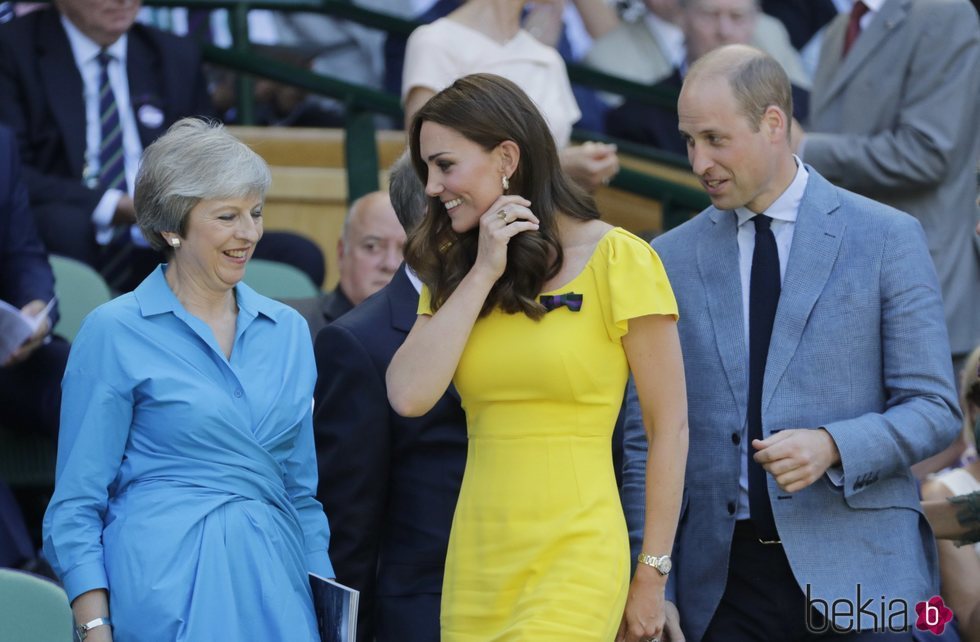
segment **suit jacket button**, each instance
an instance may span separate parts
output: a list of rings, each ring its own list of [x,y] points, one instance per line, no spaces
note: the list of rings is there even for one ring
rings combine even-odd
[[[736,511],[736,506],[735,502],[729,502],[727,505],[727,510],[729,515],[734,515]]]
[[[735,445],[739,445],[741,441],[741,437],[739,433],[737,432],[733,432],[731,436],[732,443]]]

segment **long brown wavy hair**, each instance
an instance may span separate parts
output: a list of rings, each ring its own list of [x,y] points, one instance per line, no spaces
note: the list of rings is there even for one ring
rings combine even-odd
[[[411,159],[416,172],[424,184],[428,181],[428,168],[420,153],[420,133],[422,124],[427,121],[452,129],[489,152],[505,141],[513,141],[520,149],[519,164],[510,179],[509,193],[519,194],[531,202],[531,209],[540,221],[539,230],[522,232],[511,238],[508,245],[506,269],[491,290],[481,311],[481,317],[497,307],[508,313],[523,313],[537,320],[546,310],[536,299],[544,283],[558,273],[564,259],[555,218],[559,212],[583,220],[597,219],[599,215],[593,199],[562,171],[554,140],[545,120],[525,93],[513,82],[494,74],[474,74],[461,78],[431,98],[414,116],[409,132]],[[419,225],[408,237],[404,252],[406,261],[430,289],[432,311],[442,306],[475,263],[478,245],[479,227],[459,234],[452,230],[451,221],[440,198],[429,196],[427,214]]]

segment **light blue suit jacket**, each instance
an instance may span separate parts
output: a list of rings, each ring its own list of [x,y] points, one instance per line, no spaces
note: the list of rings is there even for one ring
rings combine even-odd
[[[762,399],[763,432],[766,437],[784,428],[827,428],[842,455],[843,486],[834,485],[827,475],[799,493],[787,494],[768,476],[774,515],[786,554],[801,589],[823,599],[854,598],[859,582],[863,599],[901,599],[909,602],[910,624],[915,622],[914,603],[937,593],[938,579],[933,536],[920,511],[917,488],[908,466],[945,448],[958,433],[960,422],[939,287],[920,224],[909,215],[833,186],[809,166],[809,181],[799,210],[770,345]],[[744,437],[748,380],[735,213],[711,208],[654,241],[678,300],[689,409],[690,442],[684,502],[675,548],[670,593],[676,600],[687,640],[700,641],[724,591],[739,491],[740,450],[732,435]],[[634,391],[628,403],[625,501],[635,544],[642,518],[642,479],[646,450]]]

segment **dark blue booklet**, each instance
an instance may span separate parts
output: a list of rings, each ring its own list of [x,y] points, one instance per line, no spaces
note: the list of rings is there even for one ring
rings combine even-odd
[[[343,585],[333,580],[310,573],[309,576],[321,642],[356,642],[356,631],[359,596],[359,591]]]

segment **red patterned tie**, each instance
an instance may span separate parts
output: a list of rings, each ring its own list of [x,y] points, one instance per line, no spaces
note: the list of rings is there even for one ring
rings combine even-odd
[[[870,10],[861,0],[857,0],[852,8],[845,36],[843,52],[842,57],[846,56],[861,32],[860,20]]]

